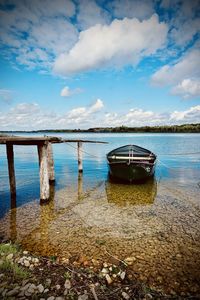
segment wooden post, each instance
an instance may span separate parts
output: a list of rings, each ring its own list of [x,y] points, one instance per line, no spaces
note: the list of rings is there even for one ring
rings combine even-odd
[[[53,152],[52,145],[50,142],[47,144],[47,148],[48,162],[48,169],[49,179],[50,183],[54,183],[55,181],[54,163],[53,158]]]
[[[7,156],[8,166],[9,180],[10,186],[11,198],[16,195],[16,183],[15,178],[14,161],[14,156],[13,145],[9,143],[7,143],[6,146]]]
[[[83,175],[81,171],[78,175],[78,200],[81,200],[83,192]]]
[[[47,144],[45,143],[43,143],[38,145],[39,164],[40,166],[40,199],[43,200],[48,200],[49,198],[50,191],[49,182],[48,167],[47,148]]]
[[[78,170],[79,172],[83,172],[82,157],[82,142],[80,141],[78,141]]]

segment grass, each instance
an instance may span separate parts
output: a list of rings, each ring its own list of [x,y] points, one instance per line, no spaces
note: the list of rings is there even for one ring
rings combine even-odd
[[[6,277],[12,278],[11,277],[15,280],[27,279],[30,275],[28,271],[23,269],[23,268],[19,266],[15,263],[9,260],[5,259],[4,259],[0,265],[0,271],[4,273]]]
[[[7,256],[8,255],[12,253],[14,255],[18,253],[19,249],[20,248],[16,245],[13,245],[9,243],[5,244],[0,244],[0,272],[4,273],[7,278],[11,278],[15,280],[19,280],[28,278],[30,274],[29,273],[29,272],[22,267],[20,266],[12,260],[6,258]]]
[[[12,253],[15,254],[18,252],[18,246],[10,244],[11,243],[6,243],[8,244],[0,244],[0,255],[7,255]]]

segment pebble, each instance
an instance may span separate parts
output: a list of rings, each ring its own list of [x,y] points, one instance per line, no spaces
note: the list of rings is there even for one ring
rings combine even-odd
[[[78,300],[87,300],[88,299],[88,295],[86,294],[82,294],[84,295],[79,295]]]
[[[28,254],[28,251],[23,251],[23,254],[26,255]]]
[[[54,300],[56,298],[53,296],[51,296],[46,299],[48,300]]]
[[[8,255],[7,254],[6,259],[11,260],[13,257],[13,253],[12,253]]]
[[[71,288],[71,284],[70,280],[66,279],[66,280],[64,285],[65,289],[70,289]]]
[[[112,280],[109,274],[106,274],[105,277],[108,284],[111,284],[112,282]]]
[[[108,264],[104,262],[103,264],[104,268],[107,268],[108,266]]]
[[[108,269],[104,267],[101,272],[104,274],[108,274],[109,273]]]
[[[24,264],[27,268],[28,267],[30,266],[30,262],[28,260],[24,260]]]
[[[127,257],[124,261],[126,264],[131,265],[132,265],[135,260],[136,262],[136,258],[134,257]]]
[[[62,287],[58,284],[55,286],[57,290],[58,290]]]
[[[6,289],[2,292],[2,296],[5,297],[6,293],[7,293],[8,289]]]
[[[124,280],[126,275],[126,272],[124,270],[122,273],[121,271],[120,277],[123,281]]]
[[[8,292],[7,292],[6,296],[10,297],[8,296],[14,296],[18,294],[19,292],[19,287],[17,287],[12,290]]]
[[[54,299],[56,300],[64,300],[64,298],[60,296],[59,296]]]
[[[122,297],[126,300],[130,299],[130,297],[126,292],[122,292]]]
[[[26,294],[24,295],[28,297],[32,295],[33,294],[27,291],[26,290],[24,294]]]
[[[154,298],[153,297],[151,294],[146,294],[146,300],[150,300]]]
[[[23,297],[24,295],[24,291],[21,291],[18,295],[18,297]]]
[[[28,290],[27,288],[27,292],[33,294],[37,288],[35,284],[30,284]]]
[[[63,294],[64,294],[65,297],[68,293],[68,289],[65,289]]]
[[[44,291],[44,293],[47,293],[49,290],[47,287]]]
[[[28,289],[31,284],[32,283],[28,283],[26,284],[22,287],[19,289],[22,291],[24,291]]]
[[[37,288],[39,292],[39,293],[43,293],[44,289],[43,285],[41,284],[40,283],[37,287]]]
[[[46,283],[49,287],[51,284],[51,279],[47,278],[46,281]]]

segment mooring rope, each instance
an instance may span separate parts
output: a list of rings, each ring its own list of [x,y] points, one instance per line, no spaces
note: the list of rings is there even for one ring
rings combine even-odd
[[[81,148],[81,152],[93,157],[98,158],[99,158],[99,157],[88,152],[82,149]],[[70,146],[70,147],[75,149],[78,150],[78,147],[74,146],[67,142],[64,143]]]
[[[192,152],[190,153],[175,153],[163,154],[159,154],[159,156],[178,156],[193,155],[197,155],[199,154],[200,156],[200,152]],[[81,150],[82,152],[90,156],[97,158],[99,158],[99,157],[86,151],[82,149]],[[74,146],[70,143],[68,142],[66,142],[64,143],[77,150],[78,150],[78,147]],[[158,159],[156,160],[158,161],[162,164],[169,168],[169,167]],[[133,155],[133,153],[129,153],[129,157]]]

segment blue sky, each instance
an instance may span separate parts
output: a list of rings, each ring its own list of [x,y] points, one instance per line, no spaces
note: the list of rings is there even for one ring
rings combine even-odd
[[[200,122],[200,0],[114,0],[110,1],[96,0],[59,0],[55,1],[45,0],[0,0],[0,111],[0,130],[22,130],[68,128],[84,128],[110,126],[133,126],[196,123]]]

